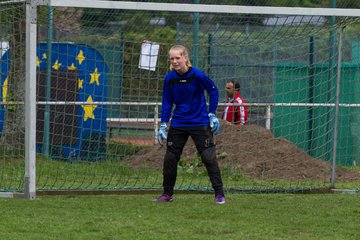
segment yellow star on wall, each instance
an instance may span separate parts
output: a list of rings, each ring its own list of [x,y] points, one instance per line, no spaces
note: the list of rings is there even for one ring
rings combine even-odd
[[[37,56],[36,59],[36,66],[39,67],[41,62]]]
[[[99,80],[100,74],[96,71],[98,71],[98,68],[95,68],[95,71],[91,74],[89,75],[91,75],[90,84],[96,82],[96,85],[99,85]]]
[[[2,101],[4,104],[7,100],[8,84],[8,76],[4,81],[2,91]]]
[[[82,63],[85,59],[84,54],[83,56],[83,52],[81,49],[78,55],[77,54],[76,61],[77,59],[80,65],[82,64]]]
[[[52,68],[56,70],[58,70],[62,64],[58,62],[58,61],[57,59]]]
[[[87,118],[95,119],[94,113],[93,113],[94,111],[97,107],[97,105],[81,105],[81,106],[84,110],[84,121],[86,121],[89,119]],[[89,96],[86,102],[90,103],[94,101],[93,100],[91,96]]]
[[[76,68],[74,64],[73,62],[71,66],[68,66],[68,70],[76,70]]]
[[[46,53],[43,53],[42,55],[42,59],[47,59],[47,57]]]
[[[78,82],[78,89],[82,89],[83,87],[83,81],[85,80],[81,80],[79,77]]]

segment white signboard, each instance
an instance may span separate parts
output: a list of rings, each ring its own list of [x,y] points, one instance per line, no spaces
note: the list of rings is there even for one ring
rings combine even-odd
[[[141,52],[139,63],[139,68],[148,70],[155,71],[156,69],[157,60],[158,56],[159,50],[160,45],[156,43],[148,41],[145,41],[142,43]]]

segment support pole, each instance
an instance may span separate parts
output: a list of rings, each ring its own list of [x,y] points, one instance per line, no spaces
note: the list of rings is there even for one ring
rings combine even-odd
[[[46,75],[45,96],[45,101],[50,102],[51,100],[51,69],[52,47],[53,17],[53,7],[49,6],[48,6],[48,29],[47,50],[47,60]],[[44,156],[47,157],[49,156],[50,140],[50,105],[46,103],[45,107],[44,116],[44,126],[43,147],[42,151]]]
[[[333,81],[335,73],[335,60],[334,60],[336,53],[336,34],[335,30],[336,18],[335,16],[331,16],[330,19],[330,26],[329,47],[329,65],[327,93],[327,102],[331,102],[333,98]],[[328,132],[327,136],[327,140],[328,144],[327,145],[327,150],[328,159],[332,161],[331,157],[332,157],[331,153],[333,149],[331,144],[333,140],[331,134],[330,135],[331,130],[331,126],[332,122],[331,119],[333,119],[333,112],[330,108],[327,114],[327,131],[325,132]],[[331,8],[336,8],[336,0],[331,0]]]
[[[265,115],[266,123],[266,129],[269,130],[271,129],[271,106],[269,105],[267,106],[266,107],[266,117]]]
[[[159,107],[157,103],[154,108],[154,128],[153,143],[155,146],[158,142],[157,140],[158,126],[159,119],[158,117],[159,111]]]
[[[206,72],[209,77],[210,77],[210,73],[212,61],[211,62],[212,56],[212,34],[210,34],[212,33],[208,34],[208,49],[207,64]]]
[[[25,198],[32,200],[36,198],[36,147],[35,149],[36,141],[36,66],[37,24],[37,6],[31,1],[27,1],[26,4],[26,79],[25,86],[26,84],[25,93]]]
[[[335,188],[336,168],[337,147],[338,132],[339,104],[340,91],[341,71],[342,52],[343,34],[344,28],[340,29],[339,40],[338,54],[337,71],[336,92],[335,106],[335,110],[334,129],[334,134],[333,138],[334,138],[333,142],[332,163],[331,187],[331,188]]]
[[[194,44],[193,49],[193,58],[192,65],[196,67],[198,67],[198,61],[199,37],[199,16],[200,16],[199,12],[195,12],[194,15],[194,24],[193,35],[194,33],[193,40]],[[194,4],[199,4],[200,2],[200,0],[194,0]]]
[[[314,61],[314,50],[315,40],[314,36],[310,36],[309,53],[309,86],[308,101],[310,104],[314,103],[314,76],[315,72]],[[311,105],[308,109],[308,153],[311,157],[312,153],[312,151],[313,145],[312,147],[313,139],[313,108]]]
[[[176,44],[180,44],[180,23],[178,22],[176,22],[176,37],[175,38]]]

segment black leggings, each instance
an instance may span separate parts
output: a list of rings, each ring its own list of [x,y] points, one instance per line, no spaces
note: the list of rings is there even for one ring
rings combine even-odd
[[[192,138],[207,170],[215,195],[224,194],[220,169],[217,162],[216,155],[216,151],[213,136],[208,126],[202,126],[200,127],[170,127],[167,138],[167,150],[164,158],[163,171],[163,183],[164,193],[168,195],[173,195],[177,174],[177,167],[184,147],[190,135]]]

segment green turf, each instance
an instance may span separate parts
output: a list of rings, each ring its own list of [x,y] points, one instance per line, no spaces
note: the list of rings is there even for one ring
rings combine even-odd
[[[324,194],[320,195],[262,194],[237,194],[227,195],[227,203],[223,205],[214,205],[212,194],[175,194],[175,201],[171,203],[151,203],[151,199],[158,195],[152,194],[143,195],[102,195],[80,196],[39,196],[36,200],[32,201],[21,199],[0,199],[1,211],[0,225],[1,239],[117,239],[218,239],[327,239],[360,239],[360,206],[359,195]]]

